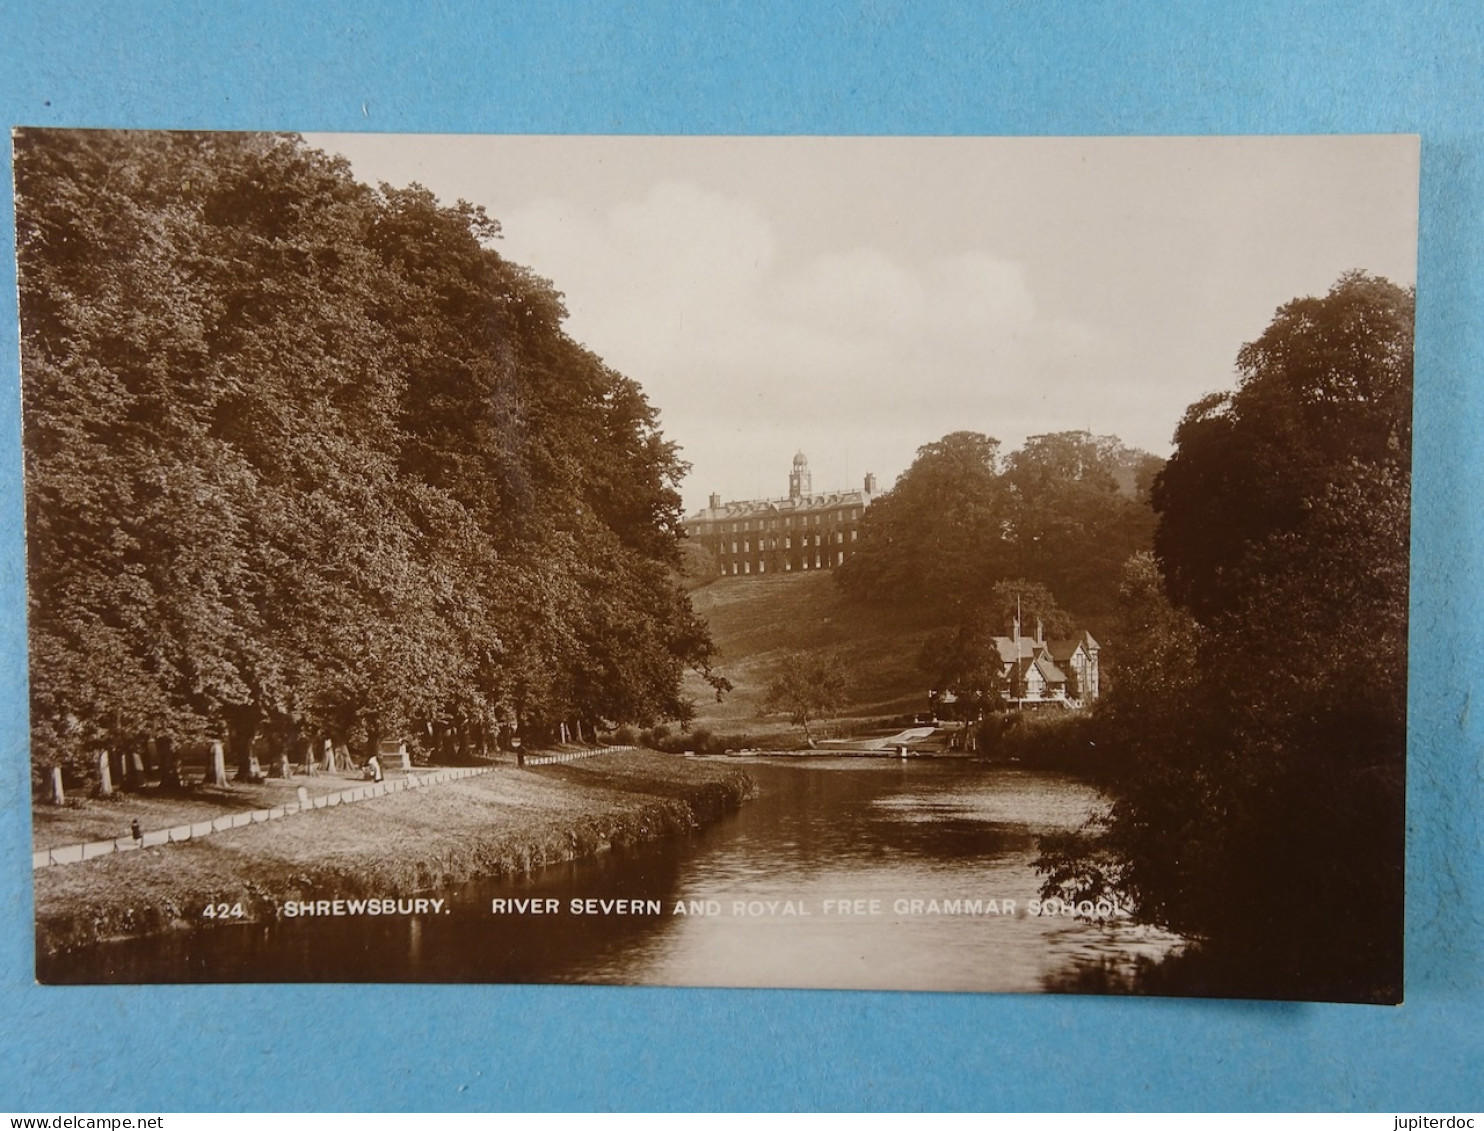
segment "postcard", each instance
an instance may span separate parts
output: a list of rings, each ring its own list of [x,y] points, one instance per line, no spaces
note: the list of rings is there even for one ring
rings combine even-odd
[[[17,129],[14,136],[26,508],[37,979],[46,984],[225,982],[496,982],[1143,994],[1395,1003],[1401,1000],[1411,430],[1419,143],[1413,136],[1116,138],[513,137]]]

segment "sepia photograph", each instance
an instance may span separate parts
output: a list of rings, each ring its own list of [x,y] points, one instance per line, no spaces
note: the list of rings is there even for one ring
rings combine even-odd
[[[1395,1004],[1402,1001],[1409,547],[1419,138],[1405,135],[1113,138],[519,136],[25,130],[13,132],[22,387],[36,976],[44,985],[337,982],[538,983],[1179,996]]]

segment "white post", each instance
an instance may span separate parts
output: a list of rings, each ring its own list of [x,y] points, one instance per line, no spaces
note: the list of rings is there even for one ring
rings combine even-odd
[[[210,745],[210,764],[207,774],[206,783],[214,785],[226,785],[226,780],[224,746],[220,740],[213,740]]]

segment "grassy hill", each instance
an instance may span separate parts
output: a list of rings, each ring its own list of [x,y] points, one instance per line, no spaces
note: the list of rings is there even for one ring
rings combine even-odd
[[[916,663],[925,638],[940,624],[925,622],[919,612],[848,603],[828,571],[777,574],[764,577],[719,578],[690,592],[695,611],[707,621],[719,650],[717,668],[735,687],[720,704],[700,678],[691,677],[687,687],[697,706],[696,726],[713,730],[757,732],[787,727],[781,715],[762,716],[761,707],[773,666],[788,651],[822,651],[837,657],[847,673],[849,704],[841,713],[841,721],[885,718],[926,710],[926,680]]]

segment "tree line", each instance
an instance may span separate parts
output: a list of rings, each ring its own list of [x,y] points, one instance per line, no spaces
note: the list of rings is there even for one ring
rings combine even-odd
[[[361,185],[346,164],[288,135],[20,130],[15,141],[28,555],[33,765],[79,765],[94,752],[226,735],[233,758],[245,769],[256,742],[286,753],[323,739],[373,752],[380,738],[410,735],[450,753],[550,735],[563,722],[589,727],[687,716],[679,679],[688,666],[711,678],[711,640],[676,583],[682,462],[639,386],[566,335],[561,294],[495,249],[500,225],[477,206],[440,204],[425,188]]]
[[[918,664],[934,689],[953,690],[973,701],[994,700],[1007,688],[992,636],[1008,634],[1017,609],[1028,636],[1038,621],[1049,637],[1086,629],[1102,640],[1117,610],[1119,572],[1129,556],[1152,549],[1155,521],[1149,493],[1163,461],[1114,437],[1076,431],[1030,436],[1020,449],[1003,456],[998,439],[962,430],[920,448],[912,465],[864,514],[859,550],[836,571],[836,580],[853,599],[902,604],[920,610],[925,620],[945,625],[925,642]],[[1116,670],[1119,649],[1113,644],[1104,658]]]

